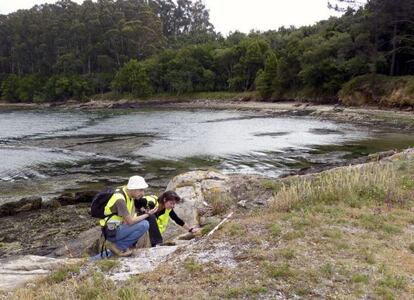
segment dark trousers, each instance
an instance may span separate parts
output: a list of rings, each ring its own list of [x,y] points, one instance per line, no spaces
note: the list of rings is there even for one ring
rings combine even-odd
[[[163,239],[158,227],[156,219],[157,218],[153,215],[151,215],[146,219],[149,223],[149,235],[152,248],[158,244],[159,244],[163,243]]]

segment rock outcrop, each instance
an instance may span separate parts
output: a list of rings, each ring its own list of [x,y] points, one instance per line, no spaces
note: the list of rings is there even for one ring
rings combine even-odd
[[[79,236],[74,240],[67,243],[63,246],[52,253],[57,256],[74,257],[81,257],[85,255],[95,255],[99,248],[99,239],[101,235],[101,228],[98,224],[98,226],[94,227],[79,234]]]
[[[15,289],[22,286],[26,283],[42,277],[47,276],[50,272],[58,267],[66,264],[78,262],[80,260],[64,259],[58,259],[47,257],[29,255],[11,259],[4,259],[0,260],[0,290],[6,291]]]
[[[162,263],[166,261],[171,254],[177,251],[181,246],[162,246],[153,248],[139,249],[135,250],[135,254],[131,257],[125,258],[119,258],[120,264],[114,271],[110,273],[108,277],[113,280],[118,281],[128,280],[130,276],[138,274],[152,271]]]
[[[37,210],[41,208],[42,204],[42,199],[41,197],[33,196],[35,197],[31,197],[23,198],[16,202],[12,202],[6,203],[0,206],[0,217],[15,215],[21,212],[28,211]]]
[[[207,198],[212,194],[226,194],[229,190],[228,184],[229,180],[229,177],[214,171],[192,171],[178,175],[171,180],[167,186],[166,190],[173,190],[184,200],[174,208],[174,210],[178,216],[190,225],[198,226],[200,222],[200,212],[206,209],[209,205]],[[183,232],[172,222],[169,223],[173,225],[168,228],[165,234],[166,239]]]
[[[92,202],[93,197],[99,192],[97,191],[85,191],[83,192],[76,192],[75,194],[71,193],[66,193],[59,196],[53,199],[52,200],[52,201],[56,201],[62,206],[71,205],[75,205],[81,203],[88,203]]]

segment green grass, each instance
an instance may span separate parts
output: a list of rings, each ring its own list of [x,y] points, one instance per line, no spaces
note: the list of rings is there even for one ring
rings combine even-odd
[[[320,267],[320,272],[322,275],[324,277],[329,279],[333,277],[335,272],[334,266],[330,263],[326,263]]]
[[[290,248],[283,248],[285,249],[281,249],[277,252],[277,256],[282,258],[286,260],[291,260],[295,258],[296,256],[295,250],[294,250]]]
[[[259,294],[264,293],[268,290],[266,287],[260,284],[248,284],[246,285],[245,285],[233,287],[228,288],[224,295],[225,298],[235,298],[242,297],[242,296],[250,298],[250,297],[254,297]]]
[[[269,229],[270,234],[273,238],[277,238],[281,236],[282,231],[282,227],[278,224],[272,224],[268,226],[268,231]]]
[[[359,216],[357,224],[366,229],[370,231],[374,231],[383,233],[389,235],[397,235],[403,232],[402,226],[398,224],[393,224],[391,220],[385,216],[381,215],[371,214],[363,214]]]
[[[367,284],[369,281],[369,276],[364,274],[356,274],[352,276],[351,281],[354,283],[363,283]]]
[[[404,289],[407,285],[407,280],[404,276],[394,275],[386,275],[383,279],[379,280],[377,284],[378,284],[379,287],[388,288],[394,290],[399,290]]]
[[[188,272],[193,273],[197,273],[202,272],[203,268],[203,266],[193,258],[187,258],[184,262],[184,267]]]
[[[269,277],[273,278],[282,279],[287,279],[295,277],[297,275],[296,271],[291,268],[289,264],[285,263],[277,265],[272,265],[268,264],[264,267]]]
[[[226,224],[225,229],[227,233],[231,236],[238,236],[244,233],[244,227],[240,224],[232,222],[233,223],[230,223]]]
[[[97,262],[96,264],[102,272],[107,272],[114,268],[119,266],[120,264],[118,260],[114,259],[105,259]]]
[[[375,255],[373,250],[367,249],[362,249],[361,252],[361,257],[362,261],[368,263],[369,265],[373,265],[377,262],[376,261]]]
[[[275,193],[277,193],[280,189],[283,186],[281,182],[276,180],[265,179],[260,182],[262,187],[266,189],[271,190]]]
[[[59,283],[64,281],[80,273],[80,264],[75,264],[71,265],[67,265],[60,268],[49,275],[46,280],[50,283]]]
[[[150,300],[151,298],[146,294],[141,291],[139,287],[133,286],[131,287],[121,287],[118,291],[117,293],[118,299],[123,300]]]
[[[105,278],[104,273],[96,272],[89,275],[86,279],[81,281],[79,285],[76,283],[76,291],[80,299],[84,300],[93,299],[100,299],[104,298],[108,296],[108,290],[115,290],[115,285],[112,281]]]
[[[303,231],[292,231],[285,233],[282,237],[283,240],[288,241],[289,241],[302,238],[306,235],[305,234]]]

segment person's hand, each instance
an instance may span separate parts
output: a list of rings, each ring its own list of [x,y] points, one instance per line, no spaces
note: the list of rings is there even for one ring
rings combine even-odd
[[[156,213],[158,209],[158,207],[154,207],[153,209],[149,209],[145,212],[149,215],[152,215]]]
[[[189,231],[189,232],[194,234],[200,231],[202,229],[198,227],[192,227]]]

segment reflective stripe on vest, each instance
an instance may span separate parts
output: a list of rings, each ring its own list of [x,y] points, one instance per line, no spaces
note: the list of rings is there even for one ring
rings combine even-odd
[[[127,192],[125,187],[121,187],[125,194],[126,198],[126,200],[120,189],[121,188],[116,189],[116,190],[109,200],[106,206],[105,205],[104,214],[107,215],[113,214],[112,213],[111,209],[118,199],[124,199],[126,202],[127,209],[130,215],[131,214],[132,215],[133,210],[134,206],[134,202],[132,198],[130,198]],[[115,215],[111,217],[111,220],[116,220],[121,222],[122,224],[123,218],[123,217],[116,215]],[[106,221],[108,218],[107,216],[105,219],[101,219],[100,222],[100,226],[104,226]]]
[[[169,214],[170,216],[171,209],[165,209],[165,213],[161,215],[157,218],[157,223],[160,233],[162,234],[166,229],[167,228],[170,217]],[[148,201],[146,202],[151,202],[158,206],[158,197],[154,195],[148,195],[144,198]]]

